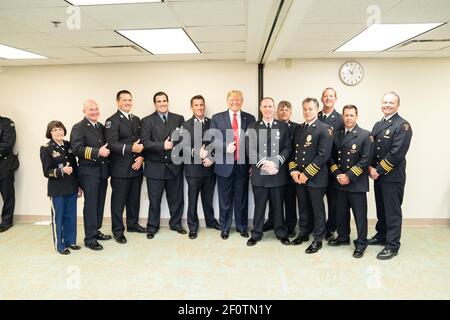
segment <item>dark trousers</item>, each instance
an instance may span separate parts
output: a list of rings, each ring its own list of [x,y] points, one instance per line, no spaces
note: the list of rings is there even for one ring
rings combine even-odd
[[[166,192],[166,197],[170,214],[169,225],[172,230],[178,230],[182,228],[182,220],[184,204],[183,197],[183,176],[181,172],[179,174],[170,179],[160,179],[146,178],[149,198],[150,202],[149,206],[147,227],[149,233],[155,233],[159,230],[160,224],[161,206],[162,196],[165,189]]]
[[[14,177],[14,172],[4,173],[0,178],[0,193],[3,199],[2,218],[1,225],[13,225],[13,216],[15,205],[15,200]]]
[[[328,212],[328,217],[326,223],[326,231],[329,233],[334,233],[336,230],[336,214],[337,210],[336,203],[336,189],[331,186],[331,182],[329,184],[326,191],[327,204]],[[329,176],[329,181],[331,181],[331,179],[337,179],[333,176]],[[348,213],[349,215],[349,210]]]
[[[111,205],[112,231],[115,236],[121,235],[124,233],[123,214],[124,209],[126,208],[126,222],[127,228],[135,228],[138,226],[140,203],[141,188],[143,177],[141,175],[130,178],[125,178],[111,177],[111,188],[112,186]]]
[[[234,165],[233,171],[229,177],[225,177],[217,176],[217,180],[219,199],[219,206],[220,212],[219,217],[219,221],[222,232],[229,233],[231,228],[233,212],[235,220],[236,228],[237,232],[246,232],[248,228],[248,189],[249,179],[248,174],[243,175],[238,168],[239,165]]]
[[[51,198],[53,209],[52,225],[54,241],[56,240],[56,249],[60,251],[64,250],[68,246],[76,244],[77,220],[77,193],[73,193],[68,195],[52,197]]]
[[[365,192],[351,192],[334,189],[336,193],[336,226],[338,235],[337,240],[345,242],[350,240],[350,216],[349,212],[351,207],[354,216],[357,232],[357,238],[354,242],[356,249],[365,249],[367,246],[367,234],[368,230],[367,215],[367,196]]]
[[[205,219],[206,227],[213,227],[219,224],[218,223],[214,216],[213,201],[214,191],[216,179],[214,173],[212,175],[204,177],[186,177],[188,188],[188,201],[187,220],[190,233],[191,232],[198,232],[199,224],[197,209],[199,194],[201,194],[201,200]]]
[[[96,242],[97,231],[102,227],[104,213],[104,209],[107,187],[107,179],[103,179],[100,177],[81,174],[79,176],[80,183],[84,194],[84,205],[83,212],[85,236],[84,241],[85,244],[91,244]]]
[[[402,221],[402,212],[401,207],[403,199],[404,193],[405,182],[386,182],[381,180],[375,180],[374,185],[376,205],[377,214],[376,233],[375,237],[380,240],[386,242],[386,248],[395,251],[399,250],[400,244]]]
[[[295,230],[297,223],[297,208],[296,187],[294,183],[286,185],[282,196],[284,204],[284,209],[285,223],[289,232],[289,233]],[[273,222],[273,209],[269,201],[269,209],[268,218],[264,225],[269,228],[273,228],[274,223]]]
[[[299,236],[308,236],[312,232],[315,241],[322,241],[325,236],[326,228],[326,217],[324,203],[323,199],[326,191],[326,187],[320,188],[313,188],[302,185],[296,185],[296,190],[298,199],[299,215]]]
[[[277,238],[279,239],[287,237],[288,231],[284,221],[283,210],[283,193],[285,190],[285,186],[275,187],[264,187],[252,186],[253,190],[255,207],[254,212],[253,221],[252,238],[258,240],[262,239],[263,235],[263,229],[267,200],[270,203],[273,210],[273,216],[274,232]]]

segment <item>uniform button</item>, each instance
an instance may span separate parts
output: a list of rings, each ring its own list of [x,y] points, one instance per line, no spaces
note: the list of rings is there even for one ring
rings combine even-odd
[[[347,152],[348,155],[350,155],[350,152]]]
[[[338,151],[338,154],[341,154],[341,151]]]
[[[377,150],[380,150],[380,147],[377,147]]]
[[[274,146],[277,144],[273,143],[273,147]]]
[[[382,140],[378,139],[378,143],[379,142]]]
[[[338,161],[342,160],[340,159],[342,158],[338,158]]]
[[[379,158],[381,156],[378,155],[375,157]]]
[[[302,161],[305,161],[305,158],[302,158]]]
[[[306,154],[305,150],[304,152],[303,150],[303,154]]]
[[[347,159],[347,162],[351,161],[349,160],[351,159]]]
[[[262,152],[267,153],[267,151],[265,150]]]
[[[351,167],[347,166],[347,170],[348,169]]]
[[[263,145],[266,146],[266,144]]]
[[[295,152],[296,153],[298,153],[297,149]]]
[[[306,165],[302,165],[303,169],[305,166]]]
[[[299,144],[296,144],[296,147],[299,147]]]
[[[297,157],[295,157],[295,161],[297,161]]]

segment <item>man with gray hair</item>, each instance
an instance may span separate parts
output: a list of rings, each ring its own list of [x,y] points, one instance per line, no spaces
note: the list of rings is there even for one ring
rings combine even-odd
[[[376,235],[368,241],[368,245],[383,245],[384,249],[376,257],[381,260],[387,260],[392,258],[397,255],[400,247],[400,243],[402,220],[402,214],[401,205],[403,200],[404,190],[406,179],[406,162],[405,158],[410,145],[412,134],[412,130],[410,124],[398,114],[398,110],[400,103],[400,97],[394,92],[388,92],[383,95],[381,103],[381,109],[383,113],[383,118],[375,124],[372,130],[372,134],[374,138],[374,150],[369,169],[369,175],[374,181],[374,185],[377,214]]]

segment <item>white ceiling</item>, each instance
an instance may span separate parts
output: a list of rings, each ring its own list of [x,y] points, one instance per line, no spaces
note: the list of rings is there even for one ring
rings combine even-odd
[[[152,3],[81,7],[80,29],[70,30],[66,22],[73,22],[68,2],[61,0],[0,0],[0,43],[50,57],[44,60],[12,60],[0,59],[0,65],[30,65],[95,63],[147,61],[192,60],[241,60],[254,63],[259,62],[268,41],[264,62],[287,58],[359,58],[363,57],[380,58],[405,57],[450,57],[450,27],[450,23],[419,36],[405,46],[398,46],[385,52],[334,53],[335,49],[366,28],[372,22],[393,23],[450,22],[450,0],[285,0],[269,42],[269,37],[281,0],[166,0],[162,3]],[[150,28],[182,27],[203,53],[186,55],[152,55],[138,48],[113,30],[120,29]],[[449,40],[440,42],[420,41],[415,40]],[[51,21],[61,21],[56,28]],[[106,46],[114,48],[101,48]]]

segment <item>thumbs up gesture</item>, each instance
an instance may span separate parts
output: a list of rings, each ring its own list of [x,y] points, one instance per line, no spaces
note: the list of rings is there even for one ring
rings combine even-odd
[[[108,157],[110,153],[110,150],[107,148],[108,144],[107,142],[106,144],[102,146],[99,150],[99,156],[104,157]]]
[[[140,140],[139,138],[137,141],[133,143],[132,150],[133,153],[140,153],[142,152],[144,148],[143,144],[139,144]]]
[[[164,150],[171,150],[173,147],[173,142],[169,140],[169,138],[168,136],[164,142]]]

